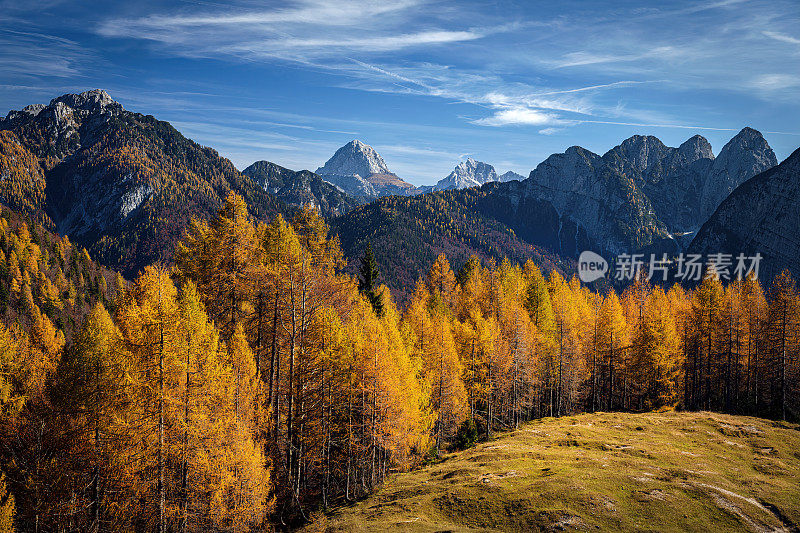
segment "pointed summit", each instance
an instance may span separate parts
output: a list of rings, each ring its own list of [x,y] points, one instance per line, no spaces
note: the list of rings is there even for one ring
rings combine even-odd
[[[690,245],[689,253],[701,253],[705,257],[713,253],[743,254],[753,256],[757,253],[763,256],[758,275],[763,280],[768,280],[786,268],[796,277],[800,275],[800,239],[797,232],[800,227],[800,185],[797,178],[800,174],[800,148],[778,165],[757,175],[738,186],[728,197],[723,200],[703,226]],[[758,141],[755,130],[743,131],[739,134],[748,139]]]
[[[501,182],[514,181],[512,180],[523,181],[525,177],[513,171],[508,171],[503,174],[498,176],[498,180]]]
[[[714,159],[712,147],[708,140],[704,137],[700,135],[694,135],[679,146],[678,152],[685,163],[690,163],[700,159]]]
[[[648,170],[663,159],[669,150],[657,137],[649,136],[634,135],[624,141],[618,146],[609,151],[603,158],[608,158],[612,153],[626,162],[625,166],[630,165],[639,172],[643,172]]]
[[[341,190],[354,196],[371,198],[388,195],[407,195],[414,194],[416,190],[414,186],[404,181],[389,170],[382,157],[370,146],[359,140],[353,140],[337,150],[333,156],[321,167],[317,168],[316,173]]]
[[[326,162],[324,166],[317,169],[316,173],[322,176],[355,176],[366,178],[374,174],[389,174],[390,172],[383,159],[372,147],[359,140],[353,140],[337,150],[333,156]]]
[[[434,186],[433,190],[440,191],[454,189],[461,189],[478,186],[494,181],[498,181],[498,176],[493,166],[476,160],[470,157],[458,164],[448,176],[441,180]]]
[[[701,197],[701,212],[704,218],[709,217],[726,197],[737,187],[745,181],[758,174],[777,165],[778,161],[773,151],[760,132],[749,127],[745,127],[724,146],[715,160],[709,176],[704,185]]]

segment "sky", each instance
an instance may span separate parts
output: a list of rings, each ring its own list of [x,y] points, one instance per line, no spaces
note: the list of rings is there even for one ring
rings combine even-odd
[[[602,154],[633,134],[655,135],[671,147],[698,133],[708,139],[716,152],[745,125],[761,130],[781,161],[800,145],[800,4],[798,0],[665,2],[624,2],[499,0],[491,2],[412,0],[387,1],[291,0],[249,2],[185,1],[88,2],[0,0],[0,114],[33,103],[44,103],[61,94],[102,87],[127,109],[165,119],[189,138],[219,151],[241,169],[257,160],[268,160],[295,170],[318,168],[342,145],[355,138],[375,147],[395,174],[417,185],[436,183],[468,156],[493,165],[500,173],[510,170],[526,175],[547,156],[577,144]]]

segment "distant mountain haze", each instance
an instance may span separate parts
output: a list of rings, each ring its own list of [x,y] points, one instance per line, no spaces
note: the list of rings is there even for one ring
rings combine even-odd
[[[450,174],[435,185],[433,190],[442,191],[440,190],[461,189],[476,186],[480,186],[489,182],[498,181],[498,177],[494,167],[488,164],[470,158],[458,164]]]
[[[441,180],[430,189],[438,191],[481,186],[487,183],[496,181],[503,182],[515,180],[524,180],[524,177],[512,171],[510,171],[498,176],[494,167],[486,163],[478,161],[472,158],[468,158],[464,161],[460,162],[450,174]]]

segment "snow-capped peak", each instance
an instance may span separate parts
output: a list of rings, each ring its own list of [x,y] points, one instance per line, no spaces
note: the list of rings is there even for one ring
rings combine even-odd
[[[460,189],[482,185],[489,182],[498,181],[498,176],[493,166],[476,160],[470,157],[459,163],[447,177],[441,180],[434,186],[434,190],[439,190]]]

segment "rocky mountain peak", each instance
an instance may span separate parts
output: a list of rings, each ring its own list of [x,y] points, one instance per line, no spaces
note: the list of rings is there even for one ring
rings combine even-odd
[[[501,182],[514,181],[512,180],[523,181],[525,177],[513,171],[508,171],[498,176],[498,180]]]
[[[342,192],[333,185],[325,181],[318,175],[306,170],[294,171],[268,161],[263,160],[253,163],[242,171],[243,174],[252,178],[256,185],[262,188],[267,192],[274,195],[288,205],[295,207],[310,206],[318,210],[324,217],[342,214],[357,206],[359,202],[354,198]]]
[[[11,110],[5,119],[0,120],[0,129],[12,129],[24,137],[31,131],[48,131],[48,136],[35,135],[27,139],[30,148],[38,157],[52,157],[60,159],[72,154],[81,147],[87,138],[91,138],[94,132],[108,122],[109,118],[126,112],[120,104],[114,100],[103,90],[95,89],[80,93],[66,94],[53,99],[47,105],[41,104],[28,105],[20,111]]]
[[[66,94],[54,99],[50,103],[51,107],[61,103],[73,109],[89,111],[94,111],[103,110],[107,107],[112,107],[122,109],[122,106],[111,97],[105,90],[98,89],[91,90],[76,94]]]
[[[692,162],[701,159],[714,159],[712,147],[708,140],[700,135],[694,135],[679,146],[678,152],[683,160],[687,162]]]
[[[95,89],[73,94],[65,94],[51,100],[49,104],[33,104],[26,106],[21,110],[10,110],[6,117],[5,121],[13,121],[19,118],[26,119],[39,117],[43,112],[54,117],[59,123],[76,111],[80,111],[89,114],[123,111],[122,105],[112,99],[106,91],[99,89]]]
[[[571,146],[562,153],[553,154],[538,165],[530,174],[528,182],[530,187],[543,187],[550,190],[568,191],[573,190],[580,190],[588,186],[594,176],[595,169],[602,165],[602,159],[596,154],[580,146]]]
[[[382,157],[370,146],[358,140],[353,140],[337,150],[333,156],[321,167],[317,169],[316,173],[323,176],[357,176],[363,178],[376,174],[391,174]]]
[[[760,132],[749,127],[745,127],[724,146],[715,160],[709,177],[704,185],[701,197],[701,210],[704,218],[709,217],[717,207],[737,186],[753,176],[777,165],[777,159],[773,151]]]
[[[690,253],[709,254],[723,252],[734,254],[743,253],[747,255],[761,254],[763,258],[760,267],[760,279],[765,280],[788,268],[794,276],[800,275],[800,241],[797,237],[800,224],[800,179],[800,148],[778,165],[753,177],[740,185],[723,200],[703,226],[690,245]],[[753,130],[743,134],[750,139],[758,139]]]
[[[662,160],[668,149],[657,137],[648,136],[635,135],[623,141],[618,147],[616,147],[610,151],[615,152],[624,158],[639,171],[644,171],[650,168],[656,163]]]
[[[448,176],[441,180],[434,186],[434,190],[439,190],[460,189],[482,185],[489,182],[498,181],[498,176],[493,166],[469,157],[464,161],[460,162]]]

